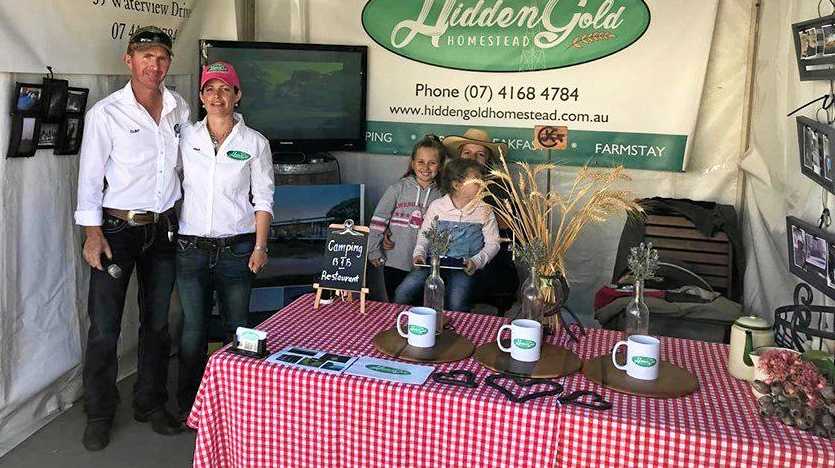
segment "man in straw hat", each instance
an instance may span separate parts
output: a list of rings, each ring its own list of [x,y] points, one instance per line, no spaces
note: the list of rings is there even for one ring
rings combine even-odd
[[[470,128],[465,132],[463,136],[448,136],[442,141],[452,158],[459,157],[466,159],[474,159],[487,168],[498,161],[500,154],[506,156],[508,152],[508,145],[503,142],[494,142],[485,130],[474,128]]]

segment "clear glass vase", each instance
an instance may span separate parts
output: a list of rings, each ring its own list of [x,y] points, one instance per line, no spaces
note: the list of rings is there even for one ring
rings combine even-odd
[[[530,267],[527,280],[524,282],[520,291],[520,305],[521,309],[520,318],[530,319],[542,323],[544,318],[545,302],[541,292],[541,281],[536,267]]]
[[[434,255],[431,259],[432,272],[425,282],[423,301],[423,305],[433,309],[437,312],[439,320],[443,316],[445,295],[445,285],[443,280],[440,275],[440,258]]]
[[[644,283],[642,279],[635,282],[634,291],[634,298],[627,306],[625,310],[625,320],[624,331],[627,336],[634,335],[649,335],[649,310],[644,300]]]

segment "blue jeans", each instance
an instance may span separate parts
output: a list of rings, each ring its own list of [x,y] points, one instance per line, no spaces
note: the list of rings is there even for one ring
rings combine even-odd
[[[166,388],[170,342],[168,317],[170,298],[175,279],[175,246],[168,238],[168,224],[164,219],[153,225],[131,226],[125,221],[106,215],[101,229],[113,253],[113,262],[121,268],[123,273],[117,280],[105,272],[91,268],[88,308],[90,323],[83,372],[86,411],[88,420],[113,419],[120,398],[116,387],[117,369],[117,348],[127,290],[133,269],[137,268],[139,315],[139,335],[137,381],[133,389],[133,407],[136,414],[145,416],[164,407],[168,397]],[[176,224],[176,216],[171,214],[171,222]]]
[[[219,308],[224,319],[225,341],[231,341],[238,326],[246,327],[252,281],[255,276],[247,266],[255,244],[255,234],[238,238],[230,245],[209,249],[199,247],[197,242],[181,237],[177,238],[177,287],[183,309],[183,325],[179,353],[179,375],[177,395],[178,404],[181,411],[188,411],[193,404],[207,361],[208,321],[213,305],[213,295],[216,290],[219,301]]]
[[[474,285],[474,277],[466,274],[462,269],[441,269],[440,273],[445,285],[445,310],[469,312],[471,308]],[[400,304],[421,305],[425,283],[431,272],[431,268],[423,267],[415,267],[403,280],[397,288],[394,295],[394,302]]]

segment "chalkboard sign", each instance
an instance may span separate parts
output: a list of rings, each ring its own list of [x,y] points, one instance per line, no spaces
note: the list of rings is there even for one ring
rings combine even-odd
[[[316,279],[319,288],[361,292],[365,288],[365,284],[368,236],[368,228],[363,226],[356,226],[349,220],[344,224],[330,224],[325,246],[324,263]]]

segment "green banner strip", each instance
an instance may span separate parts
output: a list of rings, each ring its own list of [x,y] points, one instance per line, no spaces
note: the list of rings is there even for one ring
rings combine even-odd
[[[622,165],[626,168],[678,172],[683,172],[683,163],[687,140],[687,135],[677,135],[578,130],[569,129],[567,150],[552,150],[551,160],[559,164],[574,166],[612,167]],[[461,135],[471,126],[394,122],[368,121],[366,137],[366,151],[372,153],[402,155],[410,154],[415,142],[428,133],[440,136]],[[509,146],[509,159],[514,161],[543,162],[548,161],[548,152],[533,149],[533,128],[486,127],[478,126],[488,131],[494,140],[506,142]]]

